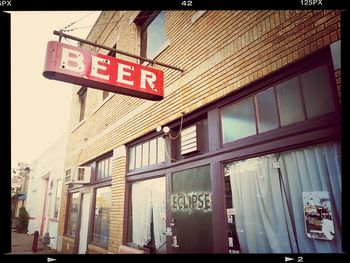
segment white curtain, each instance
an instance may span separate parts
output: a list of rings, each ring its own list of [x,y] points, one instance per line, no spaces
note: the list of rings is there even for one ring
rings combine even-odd
[[[165,203],[165,177],[156,179],[158,181],[154,181],[152,187],[152,195],[153,221],[154,231],[155,245],[158,253],[166,253],[166,238],[165,234],[166,230],[166,213],[165,208],[166,210]]]
[[[281,171],[287,191],[287,197],[290,201],[292,210],[292,216],[295,222],[296,237],[299,247],[299,253],[338,253],[342,251],[341,244],[342,237],[341,220],[342,215],[341,206],[341,193],[342,189],[341,182],[341,156],[340,145],[337,143],[328,143],[309,147],[298,150],[281,153],[280,162],[281,160]],[[308,238],[306,234],[304,219],[302,192],[312,192],[315,191],[327,191],[330,197],[335,235],[333,241]]]
[[[228,165],[231,184],[233,206],[236,211],[236,227],[242,253],[289,253],[293,252],[308,253],[330,253],[341,252],[341,180],[340,147],[338,143],[327,143],[281,153],[235,162]],[[306,236],[303,211],[302,193],[310,191],[328,191],[330,195],[335,232],[335,238],[331,241],[311,239]],[[278,160],[281,164],[280,173],[282,177],[281,182],[278,169],[272,168],[272,164]]]
[[[132,185],[132,218],[133,232],[132,230],[133,236],[133,243],[137,244],[138,246],[142,247],[148,243],[151,239],[150,225],[151,223],[151,191],[150,187],[142,182],[137,182]]]
[[[153,221],[153,231],[155,246],[158,253],[165,253],[166,249],[165,241],[166,242],[165,230],[166,226],[165,217],[165,177],[137,182],[132,185],[132,206],[133,242],[139,246],[147,245],[151,238],[151,224]]]

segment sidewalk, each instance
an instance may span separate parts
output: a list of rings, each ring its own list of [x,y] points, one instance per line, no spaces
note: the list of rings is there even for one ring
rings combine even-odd
[[[25,234],[19,233],[14,230],[12,230],[11,239],[12,244],[11,245],[12,252],[8,254],[60,254],[55,250],[47,247],[44,247],[42,243],[39,238],[37,248],[37,252],[33,253],[32,249],[33,239],[34,235]]]

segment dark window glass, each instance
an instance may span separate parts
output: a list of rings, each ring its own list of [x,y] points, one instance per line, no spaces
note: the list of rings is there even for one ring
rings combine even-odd
[[[223,139],[224,143],[232,141],[256,134],[256,129],[254,108],[253,101],[251,97],[250,97],[232,105],[228,107],[223,110]]]
[[[304,97],[307,115],[307,118],[312,118],[332,111],[335,109],[332,92],[329,79],[327,67],[326,65],[322,65],[303,74],[301,76]]]
[[[258,128],[259,132],[263,132],[278,128],[279,124],[275,96],[273,87],[259,93],[255,96],[256,100],[257,117],[258,123]]]
[[[304,120],[303,107],[300,89],[298,77],[293,78],[276,85],[277,97],[281,123],[281,126],[285,126],[290,124]]]
[[[151,58],[155,56],[157,51],[161,50],[160,49],[164,44],[166,39],[165,34],[165,13],[166,12],[162,11],[154,18],[152,22],[148,23],[150,22],[147,20],[145,22],[141,27],[141,55],[144,56],[149,57]]]
[[[79,195],[80,197],[79,193],[74,193],[69,195],[70,196],[69,201],[69,210],[67,228],[66,233],[68,236],[75,237],[76,231],[77,231],[77,227],[79,211],[79,199],[80,201]]]
[[[79,118],[79,122],[83,120],[85,117],[86,98],[87,93],[87,89],[85,88],[83,88],[80,92],[79,90],[78,96],[79,94],[80,109]]]
[[[93,241],[98,243],[105,247],[108,247],[109,231],[110,212],[111,204],[111,186],[100,188],[96,189],[96,198],[94,218]]]

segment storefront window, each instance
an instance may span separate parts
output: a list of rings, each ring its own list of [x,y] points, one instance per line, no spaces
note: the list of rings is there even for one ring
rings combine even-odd
[[[94,217],[93,240],[93,242],[96,242],[104,247],[108,247],[109,231],[110,212],[111,204],[111,186],[104,187],[96,189],[96,199]]]
[[[129,245],[140,248],[147,247],[151,250],[151,253],[166,253],[166,238],[165,234],[166,228],[165,183],[165,177],[154,179],[136,182],[131,185],[131,196],[129,220],[129,233],[128,237]]]
[[[337,253],[342,252],[342,238],[341,175],[341,154],[339,142],[330,142],[317,145],[229,163],[224,165],[226,188],[229,249],[231,253]]]
[[[77,228],[78,219],[79,211],[80,194],[78,193],[74,193],[69,195],[69,204],[68,202],[69,208],[68,221],[67,225],[66,234],[74,238],[76,234]]]

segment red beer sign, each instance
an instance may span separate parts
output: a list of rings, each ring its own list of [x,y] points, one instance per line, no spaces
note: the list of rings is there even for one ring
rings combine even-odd
[[[159,70],[119,59],[80,48],[62,43],[57,41],[50,41],[47,46],[46,57],[43,75],[47,78],[89,87],[141,98],[151,100],[159,100],[163,99],[164,93],[164,85],[163,72]]]

